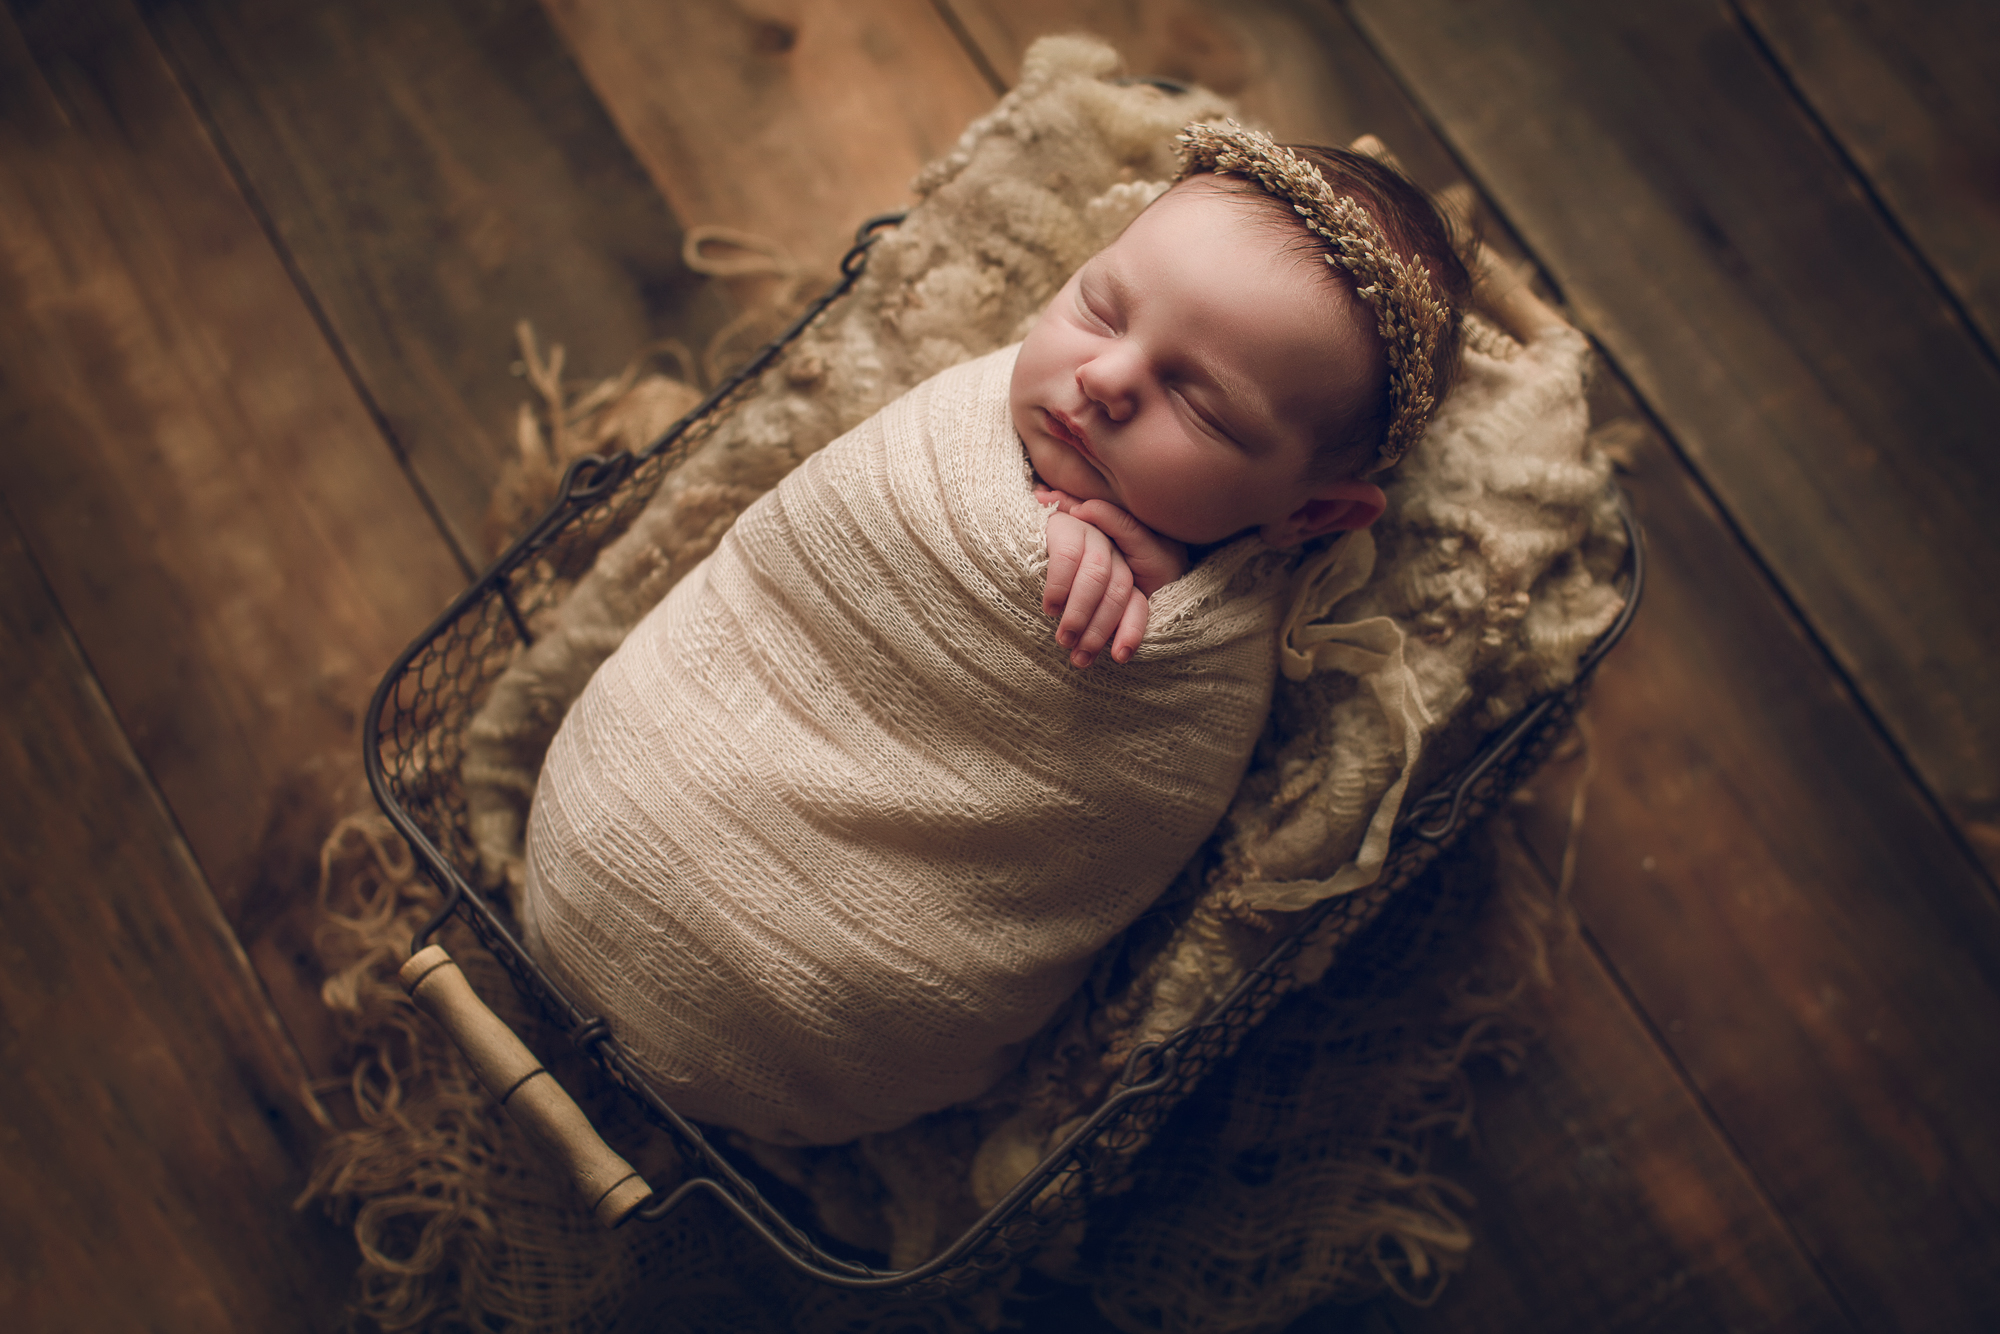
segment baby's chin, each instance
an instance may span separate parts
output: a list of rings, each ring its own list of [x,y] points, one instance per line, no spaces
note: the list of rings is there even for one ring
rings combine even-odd
[[[1037,430],[1039,423],[1030,418],[1030,425],[1025,426],[1018,419],[1015,424],[1018,439],[1037,483],[1080,500],[1098,498],[1100,490],[1075,457],[1065,457],[1066,451],[1046,440]]]

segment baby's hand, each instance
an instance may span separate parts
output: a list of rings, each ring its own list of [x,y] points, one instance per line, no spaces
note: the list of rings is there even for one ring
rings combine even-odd
[[[1129,662],[1143,639],[1150,611],[1149,596],[1187,571],[1186,547],[1151,531],[1117,506],[1101,500],[1078,501],[1063,493],[1037,486],[1035,494],[1043,503],[1056,503],[1059,511],[1050,517],[1046,535],[1050,561],[1044,596],[1044,612],[1060,616],[1055,638],[1070,651],[1072,667],[1087,668],[1108,643],[1114,662]]]

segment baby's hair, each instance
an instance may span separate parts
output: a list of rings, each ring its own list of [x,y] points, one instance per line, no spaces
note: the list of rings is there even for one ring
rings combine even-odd
[[[1222,126],[1193,126],[1183,138],[1190,176],[1197,172],[1264,209],[1283,227],[1297,252],[1323,259],[1330,278],[1343,284],[1378,311],[1378,337],[1390,323],[1398,326],[1400,347],[1384,347],[1389,372],[1368,414],[1319,445],[1311,471],[1317,479],[1363,475],[1400,458],[1448,392],[1459,370],[1463,316],[1473,284],[1444,219],[1427,195],[1397,169],[1356,151],[1316,145],[1276,145],[1263,136],[1228,123]],[[1288,196],[1288,182],[1267,165],[1276,157],[1282,169],[1299,163],[1317,174],[1335,199],[1350,199],[1366,214],[1397,261],[1429,275],[1429,293],[1385,292],[1391,283],[1374,264],[1366,289],[1358,279],[1350,240],[1340,228],[1341,246],[1329,237],[1323,209],[1302,208]],[[1423,366],[1399,365],[1399,359],[1420,359]],[[1418,289],[1425,283],[1411,273]]]

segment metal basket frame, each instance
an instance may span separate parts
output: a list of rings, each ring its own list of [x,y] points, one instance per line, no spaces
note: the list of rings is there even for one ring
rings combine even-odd
[[[444,896],[444,904],[413,940],[414,953],[455,913],[502,965],[520,990],[672,1137],[689,1175],[676,1189],[641,1206],[636,1216],[659,1220],[697,1192],[710,1195],[801,1273],[831,1285],[924,1298],[959,1290],[1022,1258],[1053,1232],[1081,1217],[1090,1199],[1117,1190],[1171,1109],[1258,1024],[1292,986],[1289,964],[1306,947],[1344,946],[1444,849],[1527,777],[1568,729],[1592,670],[1625,631],[1636,610],[1644,578],[1643,539],[1621,492],[1618,503],[1629,541],[1625,606],[1583,657],[1574,684],[1534,702],[1490,737],[1467,763],[1402,812],[1381,878],[1372,886],[1319,904],[1200,1021],[1134,1051],[1100,1107],[963,1235],[922,1264],[898,1271],[843,1257],[777,1208],[747,1173],[653,1090],[601,1018],[576,1006],[522,948],[507,920],[460,869],[476,865],[459,774],[462,733],[500,674],[535,637],[532,629],[588,570],[601,549],[629,526],[665,477],[718,423],[718,413],[859,279],[874,239],[903,216],[891,213],[864,223],[833,287],[644,452],[575,460],[562,479],[558,501],[401,654],[381,680],[364,719],[364,764],[375,799]]]

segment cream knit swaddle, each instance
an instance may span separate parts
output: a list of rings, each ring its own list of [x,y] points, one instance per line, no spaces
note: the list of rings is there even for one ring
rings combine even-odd
[[[1147,639],[1132,663],[1072,671],[1041,608],[1047,511],[1035,501],[1007,403],[1014,347],[936,375],[810,459],[740,518],[718,549],[630,634],[571,710],[547,756],[529,823],[525,917],[529,948],[585,1006],[599,1012],[676,1109],[777,1143],[837,1143],[982,1093],[1079,983],[1093,954],[1149,906],[1211,830],[1234,794],[1267,713],[1287,595],[1286,562],[1250,537],[1224,548],[1156,596]]]

